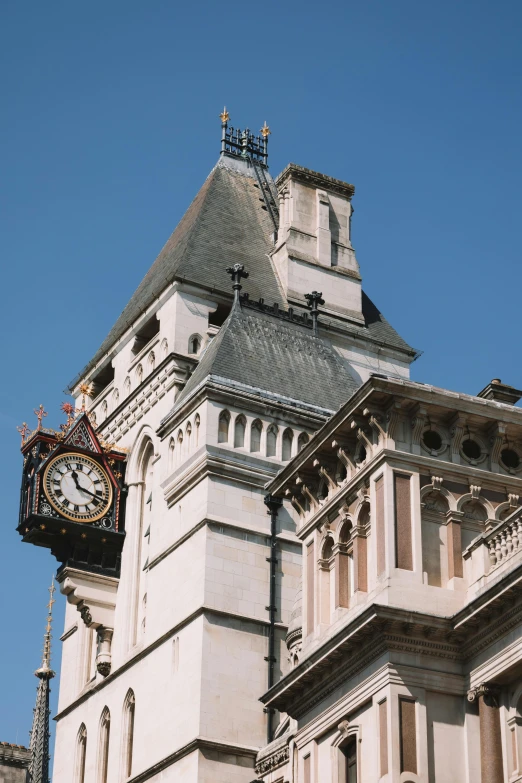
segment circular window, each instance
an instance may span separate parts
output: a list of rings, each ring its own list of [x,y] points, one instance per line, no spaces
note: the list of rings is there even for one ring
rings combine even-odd
[[[464,441],[462,445],[462,450],[464,454],[468,459],[473,460],[477,460],[481,457],[482,451],[480,445],[474,440],[469,439]]]
[[[442,439],[440,435],[436,431],[432,430],[426,430],[422,436],[423,442],[427,449],[431,451],[439,451],[442,447]]]
[[[501,453],[501,459],[503,463],[507,468],[515,470],[519,468],[520,464],[520,458],[517,452],[510,448],[504,448]]]

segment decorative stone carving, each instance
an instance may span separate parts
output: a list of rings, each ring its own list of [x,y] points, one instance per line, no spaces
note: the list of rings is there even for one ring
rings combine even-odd
[[[473,703],[481,697],[491,706],[498,707],[498,701],[499,691],[498,687],[492,684],[482,683],[468,691],[467,698],[470,703]]]
[[[259,761],[256,765],[255,770],[257,775],[265,775],[274,769],[289,761],[289,746],[285,744],[283,747],[279,747],[273,752]]]
[[[469,487],[472,500],[478,500],[480,496],[481,491],[481,487],[477,485],[473,485],[471,483]]]
[[[432,476],[431,479],[433,491],[436,491],[440,492],[442,486],[443,480],[443,478],[441,477]]]

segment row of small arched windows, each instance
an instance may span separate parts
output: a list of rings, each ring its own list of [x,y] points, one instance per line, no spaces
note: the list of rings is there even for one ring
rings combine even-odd
[[[132,764],[134,735],[135,697],[133,691],[129,690],[125,698],[123,710],[121,758],[121,767],[120,780],[125,780],[132,775]],[[100,718],[95,783],[108,783],[108,771],[110,740],[111,718],[109,709],[105,707]],[[87,783],[86,774],[87,742],[88,737],[86,726],[82,723],[77,735],[77,743],[75,763],[75,774],[74,779],[75,783]]]
[[[169,456],[168,461],[170,471],[171,470],[181,464],[182,460],[188,456],[193,450],[199,448],[199,439],[200,417],[197,413],[192,424],[191,420],[187,423],[184,430],[180,428],[175,436],[172,436],[169,442]]]
[[[235,419],[233,427],[233,448],[246,448],[247,420],[243,414],[238,414]],[[273,423],[267,426],[265,452],[267,457],[278,457],[279,428]],[[263,423],[257,418],[250,424],[250,436],[249,451],[256,454],[261,451],[262,445]],[[295,435],[291,428],[287,428],[282,432],[281,445],[281,461],[289,461],[294,454],[294,447]],[[218,443],[230,443],[231,415],[229,411],[225,410],[220,413],[218,427]],[[302,432],[298,438],[296,450],[300,451],[309,441],[308,433]]]

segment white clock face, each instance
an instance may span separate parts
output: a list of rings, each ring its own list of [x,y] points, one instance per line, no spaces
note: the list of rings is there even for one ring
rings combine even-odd
[[[44,486],[47,497],[52,506],[61,514],[71,520],[82,522],[93,522],[104,516],[110,508],[112,501],[112,486],[108,476],[98,463],[83,455],[72,453],[65,453],[58,456],[47,466],[44,476]]]

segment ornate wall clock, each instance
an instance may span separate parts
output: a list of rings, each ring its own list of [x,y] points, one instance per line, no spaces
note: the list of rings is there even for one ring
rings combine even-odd
[[[42,419],[45,413],[42,408],[38,413],[38,428],[30,434],[25,424],[21,430],[24,461],[18,531],[25,542],[49,548],[62,565],[97,573],[119,576],[121,556],[124,538],[124,524],[126,493],[124,482],[126,455],[116,447],[105,444],[99,439],[87,413],[82,412],[75,418],[68,414],[68,422],[59,433],[42,427]]]
[[[45,495],[54,509],[68,519],[79,522],[92,523],[104,517],[110,509],[113,495],[110,476],[96,461],[82,454],[71,452],[66,452],[54,457],[45,468],[43,482]]]

